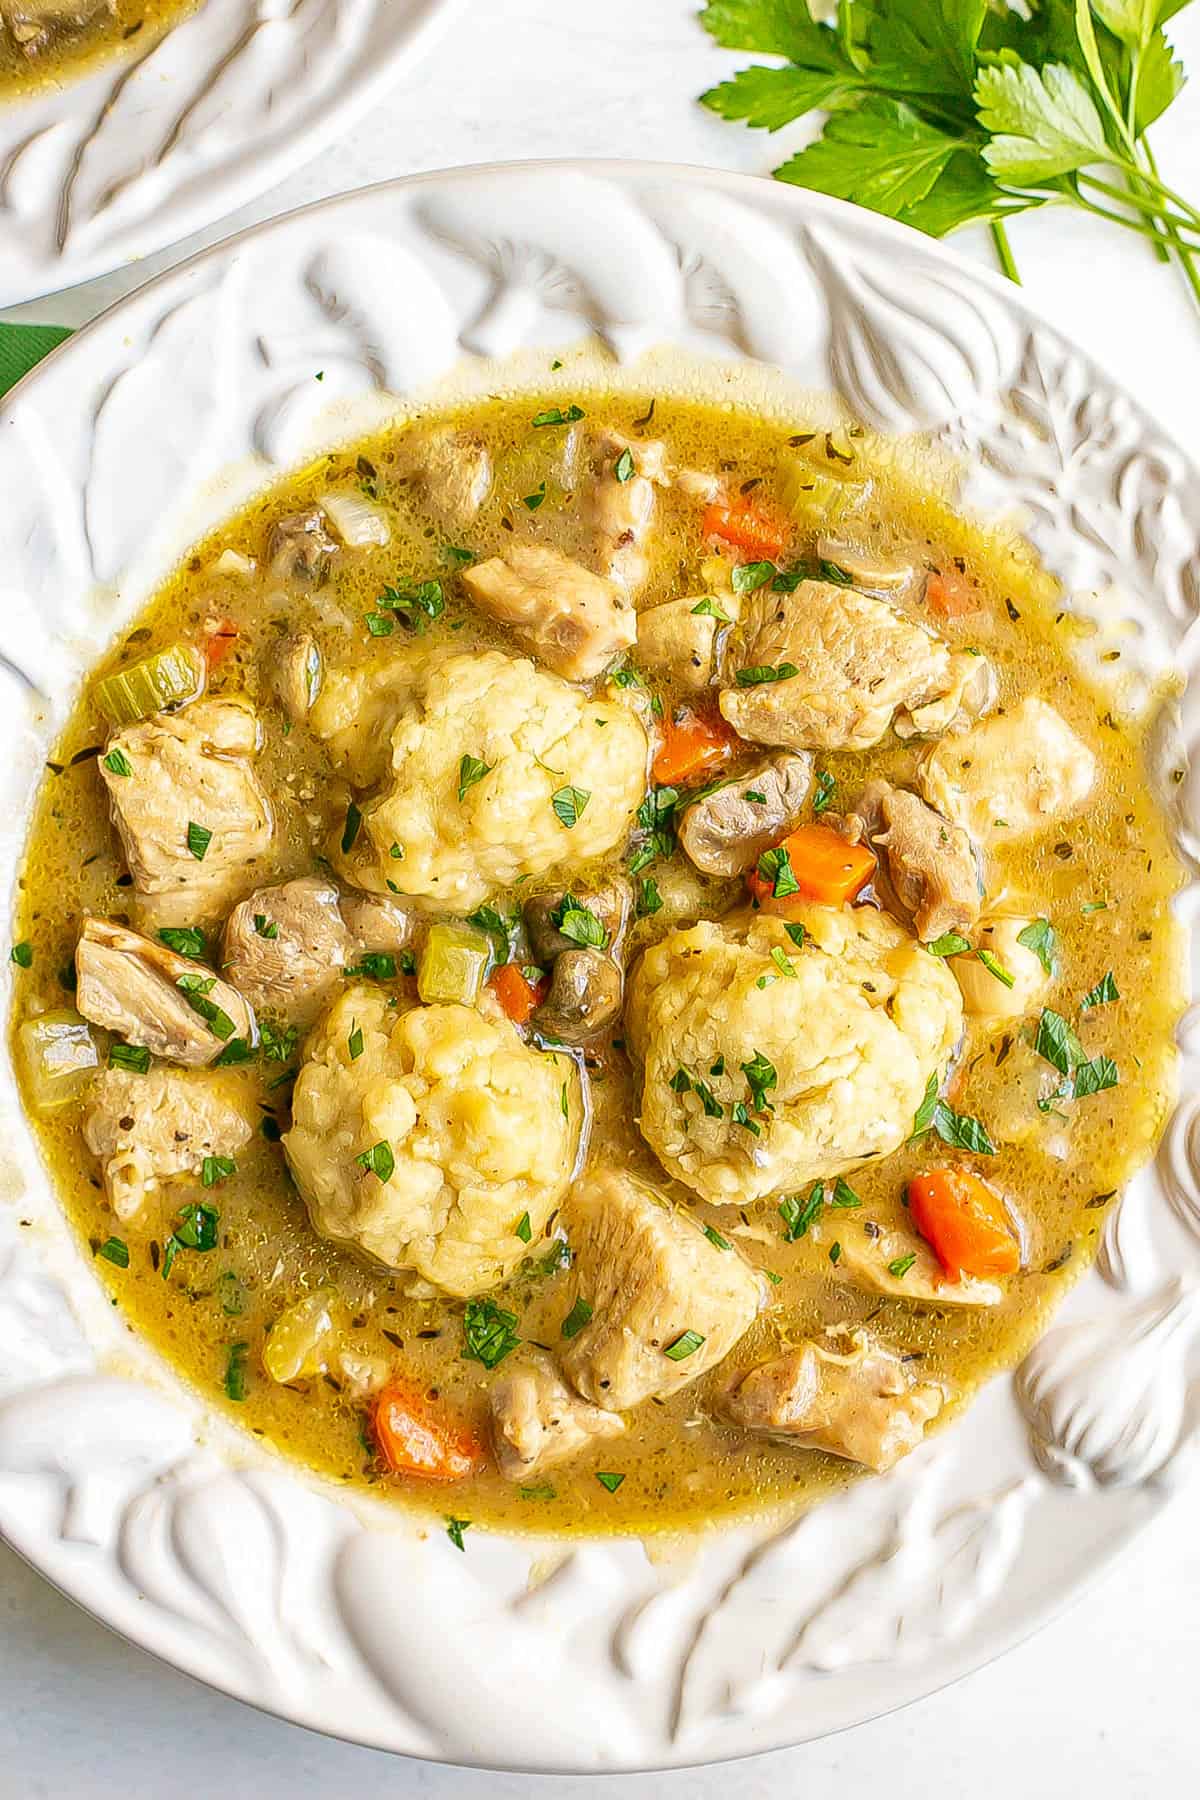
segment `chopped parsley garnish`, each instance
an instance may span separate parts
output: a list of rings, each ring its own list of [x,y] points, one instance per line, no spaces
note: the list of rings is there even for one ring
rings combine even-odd
[[[830,1247],[828,1254],[829,1261],[836,1266],[841,1256],[841,1242],[835,1241]]]
[[[797,979],[797,972],[795,966],[787,956],[781,946],[775,945],[771,951],[771,959],[779,969],[782,975],[788,978]]]
[[[836,786],[835,778],[828,770],[817,770],[815,777],[815,790],[813,800],[813,815],[820,816],[833,804]]]
[[[617,481],[622,484],[628,482],[633,476],[635,472],[634,460],[630,449],[627,445],[622,451],[615,463],[613,472]]]
[[[380,1140],[368,1150],[355,1157],[356,1164],[368,1172],[374,1174],[381,1183],[387,1183],[394,1173],[395,1161],[393,1152],[389,1143],[385,1140]]]
[[[201,1174],[203,1188],[210,1188],[235,1174],[237,1169],[236,1161],[232,1158],[218,1155],[208,1155],[203,1158]]]
[[[246,1368],[249,1349],[249,1343],[245,1341],[240,1341],[230,1346],[227,1356],[226,1368],[224,1382],[225,1392],[230,1401],[244,1402],[246,1389]]]
[[[770,1110],[771,1104],[766,1095],[777,1086],[777,1072],[774,1064],[756,1049],[753,1059],[740,1065],[751,1092],[751,1101],[755,1112]]]
[[[392,613],[368,612],[365,616],[365,622],[369,635],[377,638],[391,636],[396,628],[396,619]]]
[[[806,927],[801,923],[790,922],[785,924],[785,931],[797,948],[802,948],[806,938]]]
[[[528,495],[524,496],[522,502],[526,508],[532,512],[538,510],[546,500],[546,483],[544,479],[539,485],[538,489]]]
[[[1040,1016],[1034,1045],[1035,1051],[1064,1077],[1055,1092],[1046,1099],[1038,1099],[1039,1110],[1049,1111],[1055,1102],[1086,1097],[1119,1084],[1119,1070],[1114,1061],[1105,1055],[1089,1059],[1074,1029],[1062,1016],[1050,1009],[1044,1009]]]
[[[204,932],[195,927],[167,927],[159,929],[158,936],[161,942],[175,953],[194,960],[203,958],[206,953],[207,946]]]
[[[341,840],[341,850],[343,855],[348,855],[353,848],[360,831],[362,820],[362,814],[357,804],[352,801],[347,806],[343,832]]]
[[[516,1315],[502,1308],[491,1297],[467,1302],[463,1319],[464,1347],[461,1359],[479,1362],[487,1369],[495,1369],[517,1346],[521,1340],[516,1328],[518,1321]]]
[[[739,1101],[734,1104],[731,1110],[732,1121],[745,1129],[756,1137],[761,1135],[761,1129],[757,1122],[752,1118],[749,1111],[744,1102]]]
[[[791,865],[789,852],[785,844],[763,851],[758,860],[757,871],[762,880],[771,884],[772,895],[776,898],[782,898],[798,893],[800,889]]]
[[[1085,903],[1079,908],[1081,915],[1087,916],[1095,912],[1108,910],[1108,901],[1102,900]]]
[[[573,403],[565,409],[551,408],[536,415],[531,422],[534,429],[576,422],[585,416],[583,409]]]
[[[775,575],[777,567],[770,561],[757,561],[737,565],[731,572],[731,584],[734,591],[740,595],[752,593],[761,587]]]
[[[766,795],[760,791],[748,789],[745,792],[744,797],[747,801],[759,805],[766,805]]]
[[[121,1269],[129,1269],[130,1255],[127,1244],[118,1237],[111,1236],[97,1247],[96,1255]]]
[[[592,1318],[593,1308],[583,1297],[579,1296],[561,1323],[561,1334],[564,1339],[572,1339],[582,1331]]]
[[[782,1284],[784,1278],[778,1273],[768,1269],[763,1269],[762,1272],[771,1283],[773,1285],[778,1286]]]
[[[360,976],[381,980],[390,980],[396,977],[396,959],[391,953],[383,952],[364,953],[358,964],[344,970],[345,978],[352,978]],[[415,971],[415,960],[410,952],[401,952],[401,965],[407,956],[412,965],[403,971],[410,974]]]
[[[1120,1000],[1120,996],[1111,969],[1101,979],[1080,1002],[1080,1012]]]
[[[568,829],[573,828],[583,813],[591,797],[591,792],[574,785],[567,785],[557,790],[551,797],[551,805],[561,824]]]
[[[161,1273],[164,1280],[168,1277],[178,1252],[185,1249],[207,1254],[216,1248],[218,1239],[219,1210],[215,1207],[206,1203],[188,1203],[180,1209],[176,1226],[166,1240]]]
[[[34,957],[33,948],[29,942],[23,941],[13,946],[10,953],[10,960],[18,966],[24,969],[29,969],[32,965]]]
[[[560,1093],[560,1110],[563,1118],[569,1118],[569,1108],[568,1087],[565,1081],[561,1084]]]
[[[550,1483],[544,1483],[536,1486],[518,1487],[518,1496],[523,1500],[552,1500],[556,1498],[556,1490]]]
[[[404,950],[400,952],[399,963],[401,971],[406,977],[415,975],[417,966],[415,954],[410,950]],[[392,974],[394,977],[395,967],[393,962]]]
[[[442,555],[448,561],[463,566],[467,565],[476,560],[475,553],[463,547],[448,544],[442,547]]]
[[[349,1056],[352,1061],[358,1060],[362,1056],[364,1049],[364,1039],[362,1030],[356,1022],[352,1022],[352,1029],[347,1040],[347,1047]]]
[[[896,1258],[887,1265],[888,1273],[897,1279],[903,1279],[916,1262],[916,1252],[911,1252],[906,1255]]]
[[[732,1246],[729,1240],[714,1227],[709,1224],[703,1224],[702,1229],[704,1236],[720,1251],[730,1251]]]
[[[861,1207],[863,1203],[861,1199],[842,1177],[838,1177],[834,1184],[832,1194],[827,1196],[832,1207],[843,1209],[852,1209]]]
[[[489,774],[493,766],[469,754],[464,754],[460,759],[457,791],[459,803],[463,801],[467,792]]]
[[[406,624],[420,634],[428,625],[441,617],[445,609],[444,593],[440,581],[430,580],[403,591],[387,586],[378,598],[377,607],[403,616]]]
[[[640,882],[636,906],[637,917],[652,916],[661,910],[664,903],[657,884],[653,878],[645,878]]]
[[[736,671],[736,680],[739,686],[747,687],[781,682],[795,676],[798,672],[796,665],[785,662],[778,665],[759,665],[741,668]]]
[[[532,1236],[532,1230],[530,1214],[526,1211],[517,1222],[514,1232],[520,1241],[526,1244],[530,1243]]]
[[[706,596],[690,609],[692,615],[711,617],[718,622],[724,624],[732,623],[730,617],[720,607],[717,601],[712,597]]]
[[[198,974],[186,974],[177,979],[176,986],[182,993],[187,1003],[208,1025],[213,1034],[224,1042],[233,1037],[235,1029],[234,1022],[222,1008],[207,997],[216,985],[216,976],[204,977]]]
[[[279,927],[278,923],[269,919],[267,915],[259,913],[254,915],[253,923],[255,932],[262,939],[272,941],[277,940],[279,936]]]
[[[639,828],[646,834],[645,840],[631,856],[629,864],[630,872],[635,874],[658,858],[671,858],[675,848],[675,814],[679,798],[679,790],[672,786],[661,786],[651,790],[639,807],[636,815]]]
[[[594,912],[572,894],[567,892],[560,905],[551,911],[551,921],[563,936],[582,946],[603,949],[608,942],[608,934],[602,922]]]
[[[1019,931],[1017,941],[1036,955],[1046,975],[1053,977],[1057,945],[1055,933],[1048,919],[1040,917]]]
[[[129,777],[132,773],[132,766],[125,754],[118,748],[113,748],[102,760],[102,766],[112,774],[119,777]]]
[[[211,830],[193,821],[187,823],[186,838],[187,849],[197,861],[203,861],[211,843],[213,834]]]
[[[228,1042],[215,1060],[212,1066],[217,1067],[235,1066],[251,1060],[254,1054],[254,1048],[245,1037],[234,1037]]]
[[[616,1492],[626,1478],[624,1472],[614,1472],[596,1471],[596,1480],[611,1494]]]
[[[664,1355],[676,1362],[687,1359],[702,1347],[706,1340],[705,1336],[691,1329],[687,1329],[664,1348]]]
[[[464,1532],[470,1528],[471,1521],[447,1516],[446,1523],[447,1534],[452,1544],[460,1551],[465,1553]]]
[[[971,951],[970,941],[957,932],[951,931],[926,944],[926,949],[933,955],[944,959]]]
[[[996,1155],[995,1146],[982,1122],[971,1116],[958,1113],[950,1104],[938,1095],[938,1077],[934,1073],[930,1078],[921,1104],[914,1118],[912,1138],[918,1138],[932,1129],[941,1140],[950,1146],[985,1155]]]
[[[798,1195],[787,1196],[779,1204],[778,1209],[784,1225],[784,1241],[794,1242],[805,1236],[823,1210],[825,1197],[823,1183],[819,1181],[814,1183],[806,1199],[802,1200]]]
[[[269,1060],[285,1063],[289,1060],[299,1040],[299,1028],[293,1024],[280,1031],[265,1020],[261,1024],[261,1046],[264,1056]]]

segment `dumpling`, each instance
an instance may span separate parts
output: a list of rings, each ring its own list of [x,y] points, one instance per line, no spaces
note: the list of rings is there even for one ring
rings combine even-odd
[[[396,1013],[381,990],[354,985],[337,999],[308,1039],[293,1098],[293,1124],[282,1140],[289,1164],[317,1230],[396,1271],[413,1270],[433,1290],[460,1297],[481,1293],[507,1278],[539,1238],[568,1186],[575,1161],[583,1110],[571,1060],[527,1046],[512,1025],[460,1005],[418,1006]]]
[[[624,839],[645,792],[647,743],[644,729],[632,711],[619,701],[593,698],[530,662],[492,651],[454,656],[425,671],[401,708],[391,734],[390,769],[378,794],[361,805],[361,827],[350,852],[333,849],[341,870],[353,884],[375,892],[396,891],[456,910],[469,911],[496,890],[529,876],[541,876],[562,862],[578,863],[605,853]]]
[[[743,1205],[849,1169],[868,1158],[891,1153],[909,1136],[930,1075],[941,1071],[962,1031],[962,1000],[953,975],[891,918],[869,908],[839,909],[813,904],[795,912],[805,936],[798,946],[780,918],[746,913],[673,931],[643,954],[629,979],[625,1034],[642,1070],[640,1129],[667,1170],[711,1203]]]

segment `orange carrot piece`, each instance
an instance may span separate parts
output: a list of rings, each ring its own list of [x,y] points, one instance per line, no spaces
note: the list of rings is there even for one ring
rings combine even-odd
[[[980,1277],[1015,1274],[1020,1268],[1020,1246],[999,1195],[969,1170],[943,1166],[911,1179],[907,1188],[909,1211],[916,1227],[932,1246],[947,1276],[956,1282],[963,1274]]]
[[[511,962],[499,966],[489,978],[488,983],[506,1016],[518,1025],[526,1024],[544,997],[546,986],[545,982],[532,983],[527,979],[519,965]]]
[[[220,666],[232,649],[238,635],[239,628],[233,620],[227,618],[222,620],[206,634],[204,652],[208,669],[213,672]]]
[[[701,525],[704,538],[714,538],[749,553],[754,557],[773,560],[780,556],[787,541],[783,527],[746,497],[732,501],[714,501],[706,507]]]
[[[665,721],[662,727],[662,741],[653,761],[652,771],[655,782],[664,785],[675,785],[688,782],[713,771],[727,761],[733,748],[739,741],[738,737],[719,715],[704,715],[687,711],[677,720]]]
[[[963,573],[952,568],[944,571],[930,573],[926,580],[925,599],[930,609],[943,619],[956,619],[980,611],[983,605],[982,595]]]
[[[485,1459],[484,1447],[465,1422],[432,1405],[416,1384],[396,1377],[378,1394],[373,1417],[374,1434],[381,1456],[391,1471],[437,1481],[458,1480],[476,1471]]]
[[[786,916],[799,903],[817,901],[832,905],[844,904],[856,897],[875,872],[875,858],[867,846],[851,844],[831,827],[808,823],[790,834],[774,852],[767,852],[747,877],[750,890],[761,910]],[[787,852],[786,864],[777,856],[778,850]]]

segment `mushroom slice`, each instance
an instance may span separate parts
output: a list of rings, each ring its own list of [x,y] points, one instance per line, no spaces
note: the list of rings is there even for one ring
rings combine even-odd
[[[743,873],[794,823],[803,808],[811,783],[812,759],[810,754],[784,751],[762,761],[686,807],[678,826],[678,841],[693,864],[705,874],[728,877]]]
[[[623,985],[621,971],[608,955],[593,948],[572,948],[560,953],[554,961],[549,995],[532,1016],[532,1023],[541,1034],[572,1045],[584,1043],[606,1028],[620,1013]]]

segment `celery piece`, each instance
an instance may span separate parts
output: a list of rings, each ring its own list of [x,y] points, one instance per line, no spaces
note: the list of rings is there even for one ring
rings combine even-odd
[[[263,1349],[263,1363],[272,1380],[282,1385],[320,1372],[330,1346],[327,1341],[334,1332],[334,1312],[338,1299],[337,1290],[329,1286],[323,1286],[302,1297],[275,1319]]]
[[[849,480],[818,467],[808,458],[797,455],[779,459],[779,494],[783,506],[797,522],[815,527],[839,524],[863,509],[871,494],[873,484],[868,480]]]
[[[59,1109],[76,1098],[98,1066],[98,1052],[87,1024],[77,1012],[65,1010],[44,1013],[21,1024],[17,1036],[33,1110],[43,1115]]]
[[[203,664],[199,652],[187,646],[176,644],[125,668],[99,682],[95,691],[96,704],[109,722],[119,728],[150,716],[166,707],[194,698],[201,690],[203,683]]]
[[[422,1002],[474,1004],[480,993],[491,962],[491,942],[486,932],[465,923],[440,922],[430,928],[418,967],[418,992]]]

